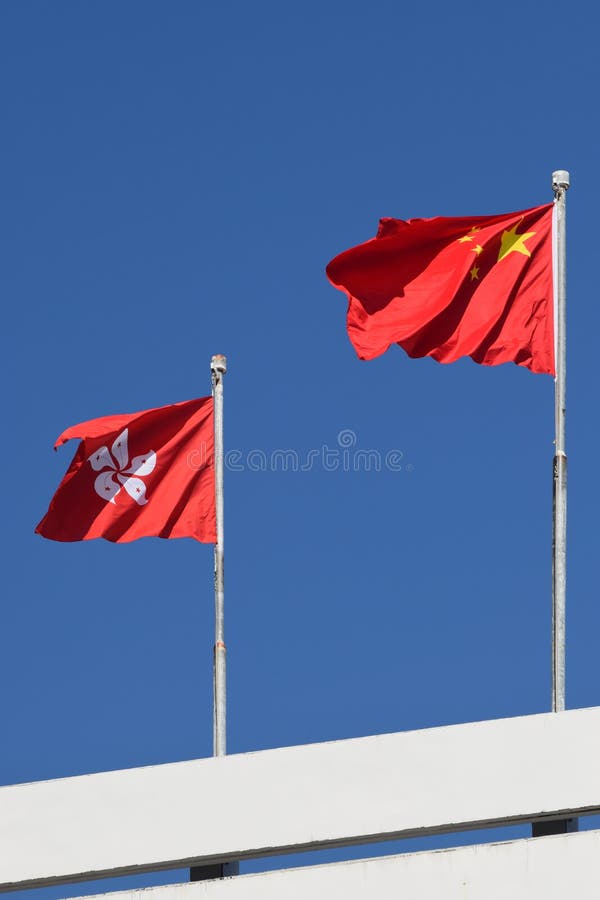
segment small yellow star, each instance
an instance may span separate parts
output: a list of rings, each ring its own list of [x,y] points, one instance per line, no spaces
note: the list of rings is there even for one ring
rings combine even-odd
[[[477,244],[474,248],[471,248],[477,255],[481,254],[482,250],[483,252],[483,248],[481,245]]]
[[[474,265],[472,269],[470,271],[471,280],[479,280],[479,267],[476,266],[478,265]]]
[[[458,242],[462,243],[465,242],[471,242],[473,239],[472,235],[477,232],[480,231],[480,227],[473,226],[470,230],[468,234],[458,239]]]
[[[510,229],[504,231],[501,238],[501,246],[498,258],[498,262],[504,258],[512,252],[518,252],[526,256],[531,256],[531,251],[526,247],[524,242],[529,238],[534,236],[536,232],[517,234],[516,230],[520,223],[519,222]]]

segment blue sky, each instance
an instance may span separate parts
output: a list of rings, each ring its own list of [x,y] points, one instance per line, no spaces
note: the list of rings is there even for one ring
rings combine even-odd
[[[374,235],[379,216],[483,215],[548,203],[552,169],[569,168],[573,184],[568,196],[568,446],[570,466],[567,706],[599,704],[597,569],[599,489],[596,473],[599,305],[596,300],[597,119],[597,15],[588,3],[573,2],[562,28],[557,6],[523,2],[483,7],[387,2],[225,3],[7,0],[0,11],[0,79],[3,86],[3,352],[5,396],[2,637],[0,782],[6,784],[211,755],[212,547],[191,541],[55,544],[32,534],[76,447],[50,448],[63,428],[91,417],[152,407],[210,393],[210,355],[227,353],[225,447],[241,451],[242,470],[226,472],[226,633],[229,655],[229,750],[233,752],[546,711],[550,702],[550,578],[553,381],[513,366],[483,368],[466,359],[449,366],[407,358],[398,347],[368,364],[357,360],[344,331],[345,299],[325,280],[324,267],[334,254]],[[353,450],[397,451],[400,471],[327,471],[321,452],[346,440]],[[320,451],[310,471],[253,471],[248,462],[279,450]],[[48,897],[89,892],[88,887],[42,892]]]

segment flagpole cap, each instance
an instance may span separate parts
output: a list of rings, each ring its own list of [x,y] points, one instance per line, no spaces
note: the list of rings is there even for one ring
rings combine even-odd
[[[567,190],[570,185],[570,176],[568,171],[564,170],[557,170],[552,173],[552,186],[554,190]]]
[[[211,372],[225,373],[227,370],[227,361],[225,356],[220,354],[216,354],[211,359]]]

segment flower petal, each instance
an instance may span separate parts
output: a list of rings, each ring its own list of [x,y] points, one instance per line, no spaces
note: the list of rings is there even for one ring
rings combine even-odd
[[[128,430],[126,427],[121,434],[117,436],[112,446],[112,452],[117,462],[118,469],[122,470],[128,465]]]
[[[88,460],[95,471],[99,471],[107,467],[113,470],[116,468],[113,460],[107,447],[106,446],[102,446],[89,456]]]
[[[145,476],[149,474],[154,470],[156,462],[156,453],[152,450],[145,454],[134,457],[131,462],[131,465],[125,470],[125,474],[129,474],[141,476]]]
[[[146,487],[144,483],[140,478],[132,477],[128,477],[119,473],[117,477],[129,495],[140,505],[144,505],[148,502],[145,496],[146,491]]]
[[[119,484],[114,481],[113,476],[113,472],[109,471],[104,471],[96,477],[94,484],[94,488],[99,496],[108,502],[115,503],[114,497],[118,494],[121,489]]]

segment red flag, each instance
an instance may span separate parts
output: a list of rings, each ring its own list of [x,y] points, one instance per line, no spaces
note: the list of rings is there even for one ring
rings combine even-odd
[[[207,397],[127,415],[114,415],[91,420],[69,428],[56,440],[55,448],[72,438],[82,438],[69,468],[51,501],[48,512],[35,531],[47,538],[60,541],[77,541],[101,537],[114,542],[127,542],[146,536],[168,538],[191,537],[202,542],[216,542],[214,463],[213,399]]]
[[[477,364],[492,365],[512,361],[535,372],[555,374],[552,263],[552,204],[523,211],[493,216],[401,220],[382,218],[376,237],[335,257],[327,267],[327,275],[334,286],[345,291],[349,299],[347,322],[348,334],[360,359],[371,359],[385,352],[392,343],[397,343],[412,357],[430,356],[444,364],[469,355]]]

